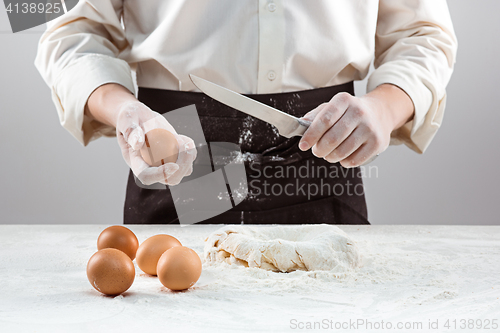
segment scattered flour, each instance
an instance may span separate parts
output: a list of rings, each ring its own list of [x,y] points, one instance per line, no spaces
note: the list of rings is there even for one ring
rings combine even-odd
[[[248,116],[244,119],[243,124],[243,128],[240,135],[239,142],[240,146],[244,143],[248,144],[252,142],[252,129],[254,122],[255,124],[255,120],[252,116]]]
[[[138,332],[153,330],[211,332],[290,331],[290,320],[308,321],[361,319],[373,321],[420,321],[426,324],[430,318],[447,319],[496,318],[500,312],[500,248],[498,241],[500,234],[498,227],[476,226],[338,226],[354,239],[361,257],[359,267],[343,272],[298,270],[288,273],[277,272],[221,262],[217,264],[204,260],[202,276],[194,287],[184,292],[172,292],[162,286],[156,278],[143,274],[137,266],[134,284],[126,293],[114,298],[101,295],[90,285],[85,273],[87,261],[96,250],[96,238],[107,225],[0,225],[0,281],[0,326],[4,332],[32,331],[41,332],[69,332],[108,331]],[[129,225],[141,242],[155,234],[164,233],[172,235],[203,257],[204,240],[222,226],[215,225],[195,225],[182,227],[170,225]]]

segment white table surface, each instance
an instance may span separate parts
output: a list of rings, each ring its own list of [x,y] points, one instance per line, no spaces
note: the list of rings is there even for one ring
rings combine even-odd
[[[342,277],[335,277],[326,272],[275,273],[241,267],[215,267],[204,264],[202,276],[194,288],[184,292],[172,292],[163,287],[156,278],[145,275],[136,265],[136,278],[130,290],[118,297],[103,296],[92,288],[86,277],[86,262],[96,250],[96,239],[106,225],[0,225],[0,332],[178,332],[307,331],[307,325],[321,324],[324,331],[346,332],[385,331],[376,328],[391,322],[393,332],[492,332],[500,330],[460,329],[461,320],[476,319],[485,325],[493,320],[500,321],[500,227],[488,226],[339,226],[357,242],[363,257],[363,267]],[[135,232],[140,242],[155,234],[166,233],[178,238],[184,245],[192,248],[202,256],[204,239],[221,226],[145,226],[133,225],[128,227]],[[394,329],[396,324],[421,323],[423,329]],[[335,324],[346,324],[354,321],[360,325],[346,330],[335,330]],[[428,329],[429,321],[438,321],[439,329]],[[449,318],[449,331],[443,326]]]

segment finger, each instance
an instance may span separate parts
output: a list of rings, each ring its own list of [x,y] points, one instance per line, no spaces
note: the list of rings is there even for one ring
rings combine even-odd
[[[179,169],[180,168],[178,164],[172,163],[167,163],[158,168],[160,168],[162,170],[164,178],[163,179],[167,185],[170,183],[170,178],[174,177],[173,176]]]
[[[178,170],[168,178],[168,185],[178,185],[182,180],[186,174],[186,172],[189,168],[189,164],[188,166],[180,166]]]
[[[349,137],[345,140],[335,149],[328,154],[325,158],[328,162],[333,163],[343,160],[349,157],[353,153],[362,145],[367,141],[367,139],[364,131],[360,130],[361,129],[357,128],[349,135]]]
[[[313,147],[312,150],[313,154],[318,157],[325,157],[328,155],[344,142],[353,132],[357,128],[357,123],[351,121],[346,119],[347,113],[350,111],[348,110],[333,127],[328,130]]]
[[[174,174],[174,176],[169,178],[167,182],[165,184],[170,186],[174,186],[179,185],[183,177],[175,176]]]
[[[192,165],[193,162],[197,155],[195,145],[193,140],[188,137],[184,136],[179,136],[179,153],[177,162],[180,166],[183,171],[187,171],[188,167]]]
[[[119,146],[123,148],[125,147],[129,148],[129,146],[124,137],[122,133],[117,130],[116,132],[116,136],[118,141]]]
[[[184,143],[186,148],[191,149],[195,148],[195,144],[193,140],[189,137],[184,135],[178,135],[183,143]]]
[[[121,150],[122,154],[123,157],[127,164],[128,165],[130,166],[130,160],[129,151],[130,147],[123,137],[123,135],[122,134],[118,132],[116,135],[117,136],[118,144]]]
[[[197,155],[197,150],[194,141],[190,138],[186,136],[182,135],[178,135],[182,138],[180,139],[183,140],[186,153],[190,155],[190,159],[191,163],[196,159]]]
[[[189,150],[189,154],[190,153],[192,157],[192,161],[196,160],[197,156],[197,151],[196,147],[193,147],[193,148]]]
[[[191,165],[190,165],[187,172],[186,172],[185,176],[190,176],[192,174],[193,170],[193,166]]]
[[[340,119],[347,109],[352,96],[346,93],[341,93],[333,97],[331,101],[324,106],[316,115],[311,124],[304,134],[299,144],[299,148],[304,151],[315,145],[324,134],[328,130]]]
[[[327,103],[323,103],[319,105],[319,106],[305,114],[301,119],[309,121],[312,121],[321,110],[325,107]]]
[[[135,150],[130,147],[129,150],[130,167],[135,175],[137,176],[141,173],[146,169],[151,167],[144,161],[144,160],[139,150]]]
[[[174,163],[167,163],[158,167],[150,167],[143,170],[137,177],[144,185],[150,185],[156,183],[168,184],[169,181],[172,176],[178,170],[179,166]]]
[[[187,147],[184,145],[182,145],[182,149],[180,146],[179,148],[179,152],[178,157],[176,163],[180,165],[181,167],[186,164],[191,164],[192,155],[190,154],[189,153],[190,150],[188,149],[186,150]]]
[[[326,107],[327,103],[323,103],[319,105],[319,106],[305,114],[302,118],[304,120],[311,122],[311,124],[316,117],[319,112],[320,112]],[[305,135],[304,134],[298,144],[300,149],[304,151],[310,148],[310,147],[309,143],[305,140],[307,140],[307,136],[306,135],[306,139],[304,139]]]
[[[341,165],[348,168],[359,166],[363,164],[378,153],[376,149],[376,145],[369,143],[365,143],[347,158],[340,161]]]
[[[166,180],[168,180],[167,185],[177,185],[180,183],[186,172],[187,167],[179,165],[178,164],[179,168]]]
[[[179,164],[180,168],[169,180],[169,185],[176,185],[180,183],[184,177],[191,175],[193,171],[193,163],[197,156],[197,152],[194,141],[190,138],[181,134],[179,140],[181,141],[182,149],[180,149],[179,156],[177,163]]]

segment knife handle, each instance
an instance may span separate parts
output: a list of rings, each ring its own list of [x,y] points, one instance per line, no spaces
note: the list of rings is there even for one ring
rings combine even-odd
[[[299,122],[299,126],[294,132],[294,136],[302,136],[310,125],[311,125],[311,122],[298,118],[297,119],[298,124]],[[362,164],[359,166],[363,166],[368,164],[375,160],[379,155],[380,154],[377,154],[366,161]]]
[[[298,118],[297,119],[297,123],[298,121],[299,125],[295,131],[293,136],[302,136],[311,124],[311,122]]]

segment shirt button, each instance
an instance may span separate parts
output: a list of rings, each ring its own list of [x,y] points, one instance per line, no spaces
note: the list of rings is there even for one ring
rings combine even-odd
[[[276,4],[271,2],[271,3],[268,4],[268,9],[270,12],[274,12],[276,9]]]
[[[275,72],[271,70],[271,71],[268,72],[267,77],[270,81],[272,81],[276,78],[276,74]]]

